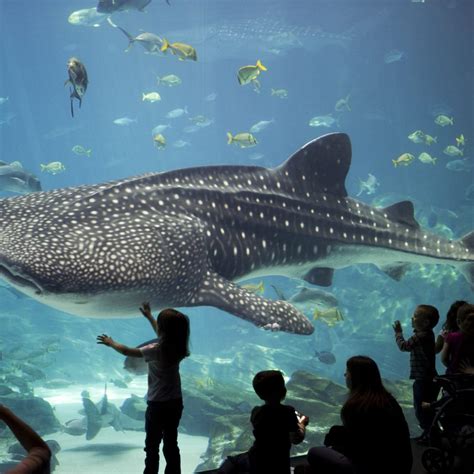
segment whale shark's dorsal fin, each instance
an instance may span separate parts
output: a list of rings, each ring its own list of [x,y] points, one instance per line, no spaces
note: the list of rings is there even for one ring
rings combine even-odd
[[[346,197],[347,193],[345,186],[345,180],[351,164],[351,143],[348,135],[341,133],[331,133],[310,141],[290,157],[287,161],[277,168],[276,172],[298,181],[297,193],[326,193]]]
[[[406,224],[417,229],[420,228],[419,224],[416,220],[414,214],[414,207],[412,201],[401,201],[385,208],[383,210],[387,215],[390,220],[403,224]]]

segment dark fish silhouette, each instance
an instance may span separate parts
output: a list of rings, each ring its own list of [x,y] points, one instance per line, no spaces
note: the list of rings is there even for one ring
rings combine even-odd
[[[119,11],[133,10],[144,11],[144,9],[152,0],[99,0],[97,7],[97,13],[113,13]]]
[[[336,362],[336,358],[334,354],[332,352],[328,351],[315,351],[315,357],[321,362],[325,364],[330,365],[334,364]]]
[[[71,86],[70,90],[71,112],[72,117],[74,117],[73,98],[78,99],[79,103],[79,107],[81,107],[83,97],[87,89],[88,83],[88,77],[86,69],[83,63],[81,63],[76,57],[71,57],[68,61],[67,65],[67,69],[69,78],[65,81],[65,85],[70,84]]]

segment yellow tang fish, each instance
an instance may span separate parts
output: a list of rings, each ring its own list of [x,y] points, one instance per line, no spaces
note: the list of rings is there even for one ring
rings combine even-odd
[[[169,43],[166,39],[163,39],[163,43],[161,47],[161,51],[166,52],[169,48],[173,54],[177,56],[179,60],[183,61],[188,59],[189,60],[197,61],[197,53],[194,47],[184,43],[177,42],[173,43]]]
[[[322,311],[316,308],[313,313],[313,320],[320,320],[325,323],[330,327],[334,326],[337,323],[344,320],[344,318],[341,312],[338,307],[333,307]]]
[[[396,167],[401,165],[406,166],[407,166],[412,163],[412,162],[415,158],[413,154],[408,153],[404,153],[397,158],[392,160],[394,166]]]
[[[161,149],[165,148],[166,144],[166,140],[164,136],[162,134],[158,133],[153,136],[154,145],[159,149]]]
[[[457,147],[464,147],[465,145],[465,138],[463,134],[462,134],[458,137],[456,137],[456,143]]]
[[[257,78],[262,71],[267,71],[267,68],[258,59],[256,65],[249,65],[241,67],[238,71],[238,81],[240,85],[244,85],[256,81],[258,84]]]

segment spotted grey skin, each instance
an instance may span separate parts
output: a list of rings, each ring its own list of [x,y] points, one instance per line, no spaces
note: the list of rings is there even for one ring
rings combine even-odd
[[[62,189],[0,200],[0,275],[21,291],[49,305],[77,315],[104,317],[130,316],[138,313],[137,308],[142,301],[150,301],[154,307],[215,306],[262,327],[307,335],[314,330],[308,319],[286,301],[269,301],[242,288],[231,281],[257,276],[278,274],[304,279],[311,283],[330,285],[333,269],[360,263],[374,263],[395,278],[400,278],[407,264],[413,262],[450,264],[460,268],[472,284],[473,268],[473,233],[458,241],[449,241],[420,229],[413,216],[413,205],[407,201],[382,209],[376,209],[348,197],[344,185],[351,159],[351,144],[347,134],[333,133],[309,142],[278,168],[272,169],[250,166],[210,166],[143,175],[98,185]]]

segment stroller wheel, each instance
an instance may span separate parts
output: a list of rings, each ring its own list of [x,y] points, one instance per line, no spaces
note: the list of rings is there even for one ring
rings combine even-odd
[[[451,468],[453,463],[453,459],[450,453],[446,451],[441,450],[437,448],[428,448],[423,452],[421,461],[424,468],[431,474],[447,474]]]

